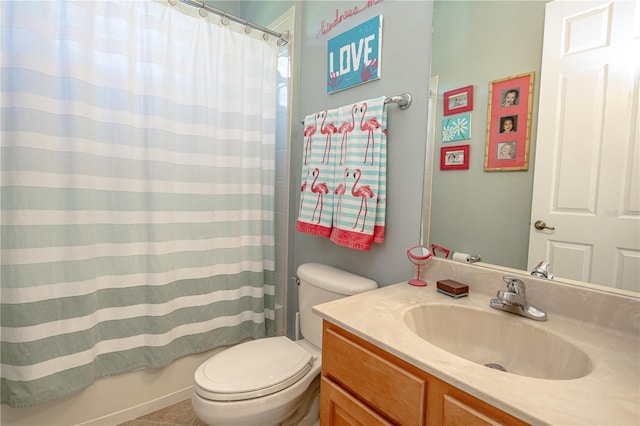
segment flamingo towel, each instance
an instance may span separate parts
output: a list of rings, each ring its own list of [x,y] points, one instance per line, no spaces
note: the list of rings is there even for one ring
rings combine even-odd
[[[332,152],[333,141],[337,133],[336,123],[338,119],[338,110],[323,111],[307,116],[304,123],[304,136],[301,195],[298,220],[295,227],[298,231],[329,238],[333,224],[335,168],[334,163],[335,152]]]
[[[298,231],[329,238],[336,244],[360,250],[370,250],[373,243],[382,243],[384,239],[386,197],[386,110],[385,97],[380,97],[307,116],[305,120],[303,163],[300,211],[296,227]]]

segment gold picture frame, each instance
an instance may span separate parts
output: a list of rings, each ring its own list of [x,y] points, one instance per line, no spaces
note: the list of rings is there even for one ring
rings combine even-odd
[[[528,171],[533,97],[534,72],[527,73],[492,81],[489,86],[489,99],[485,153],[485,171]]]

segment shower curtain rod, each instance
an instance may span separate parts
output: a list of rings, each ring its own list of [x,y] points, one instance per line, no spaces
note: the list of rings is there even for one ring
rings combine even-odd
[[[411,106],[412,100],[412,96],[409,92],[405,92],[400,95],[392,96],[385,99],[384,103],[386,104],[393,103],[397,103],[400,109],[403,110],[407,109]],[[300,124],[304,125],[304,119],[300,119]]]
[[[188,5],[195,7],[198,7],[202,10],[199,12],[202,17],[206,16],[206,11],[210,11],[222,17],[222,21],[223,25],[228,25],[228,21],[225,23],[225,19],[246,25],[245,32],[249,33],[246,28],[252,28],[263,32],[263,38],[267,40],[269,34],[278,38],[278,45],[285,45],[288,43],[289,31],[285,31],[281,33],[276,32],[260,25],[231,14],[202,2],[195,0],[179,0],[180,1]],[[169,4],[175,6],[178,0],[173,0],[168,0]]]

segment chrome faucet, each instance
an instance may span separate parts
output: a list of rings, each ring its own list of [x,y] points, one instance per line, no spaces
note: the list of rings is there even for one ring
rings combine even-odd
[[[549,271],[550,263],[547,261],[541,261],[537,266],[532,269],[531,274],[531,275],[535,277],[549,279],[553,279],[553,275]]]
[[[529,304],[526,299],[526,287],[524,282],[515,277],[506,275],[502,278],[507,284],[507,290],[498,290],[497,297],[490,300],[490,306],[493,308],[518,315],[538,321],[547,321],[547,316],[546,312]]]

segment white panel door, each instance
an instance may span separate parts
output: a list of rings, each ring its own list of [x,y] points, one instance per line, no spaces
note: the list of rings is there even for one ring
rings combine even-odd
[[[553,273],[557,276],[640,292],[640,110],[639,103],[640,67],[640,1],[555,1],[548,3],[546,11],[542,66],[529,252],[529,270],[542,260],[550,260]],[[542,220],[550,229],[537,230],[533,224]]]

